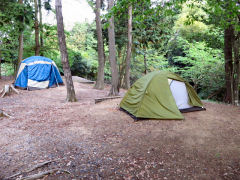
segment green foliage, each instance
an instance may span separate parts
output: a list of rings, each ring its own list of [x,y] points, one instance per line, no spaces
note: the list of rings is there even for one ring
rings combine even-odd
[[[206,98],[220,89],[224,88],[224,65],[223,52],[220,50],[207,47],[204,42],[198,42],[194,43],[189,43],[184,46],[184,50],[185,56],[178,56],[174,57],[174,62],[179,62],[185,65],[185,66],[176,70],[178,72],[185,78],[194,85],[194,87],[200,94],[202,98]]]
[[[166,53],[166,56],[170,65],[176,66],[179,67],[183,67],[186,65],[181,62],[179,62],[175,61],[174,57],[178,56],[185,57],[184,47],[187,46],[188,42],[188,41],[180,36],[179,37],[176,33],[175,37],[174,37],[169,41]]]
[[[66,38],[68,50],[70,66],[71,66],[72,74],[75,75],[88,78],[94,80],[95,80],[96,76],[98,63],[97,58],[97,54],[96,50],[97,42],[94,36],[95,27],[94,23],[90,24],[86,23],[76,23],[73,28],[68,34]]]
[[[76,23],[73,28],[69,33],[69,35],[67,39],[70,48],[76,50],[81,50],[85,51],[90,50],[95,47],[97,46],[97,42],[95,38],[94,37],[95,25],[94,23],[90,24],[86,23],[79,24],[81,23]]]
[[[1,57],[4,63],[8,64],[4,67],[9,67],[10,64],[12,68],[16,70],[18,55],[18,40],[19,32],[25,30],[26,26],[31,24],[33,15],[33,12],[29,1],[25,1],[25,3],[20,5],[17,1],[13,0],[6,1],[4,0],[0,0],[0,45]],[[8,72],[12,72],[14,71],[10,71]]]
[[[137,50],[133,55],[133,57],[131,61],[131,83],[133,83],[138,79],[144,75],[144,59],[143,54],[146,53],[147,65],[147,69],[149,72],[159,70],[163,70],[174,71],[174,67],[171,67],[168,62],[167,60],[162,53],[153,48],[150,48],[152,49],[148,49],[145,53],[145,51]]]
[[[166,4],[157,4],[155,8],[151,2],[152,1],[146,1],[135,4],[135,6],[133,22],[133,33],[135,45],[135,47],[144,48],[144,49],[150,45],[155,46],[155,48],[159,48],[162,47],[165,42],[169,39],[172,32],[171,29],[173,26],[174,21],[175,17],[173,13],[172,12],[171,16],[165,16],[168,11],[168,5]]]
[[[1,68],[1,76],[10,76],[14,74],[14,69],[11,63],[2,63],[4,64],[0,64]]]

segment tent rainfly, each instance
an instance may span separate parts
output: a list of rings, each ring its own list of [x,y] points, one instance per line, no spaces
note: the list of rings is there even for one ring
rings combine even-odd
[[[155,71],[148,74],[137,80],[127,92],[122,100],[120,104],[120,108],[127,112],[135,118],[138,119],[146,118],[151,119],[172,119],[179,120],[184,119],[183,115],[179,112],[186,112],[204,110],[203,105],[200,99],[197,94],[189,83],[179,76],[173,73],[165,71]]]
[[[58,69],[55,63],[50,59],[45,57],[39,56],[33,56],[26,59],[21,62],[15,82],[14,86],[24,89],[33,90],[38,89],[42,89],[52,87],[54,87],[60,84],[63,84],[63,81],[61,77]]]

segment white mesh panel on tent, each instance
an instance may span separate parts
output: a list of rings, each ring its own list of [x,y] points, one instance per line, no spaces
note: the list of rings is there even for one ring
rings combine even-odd
[[[180,109],[185,109],[193,107],[188,104],[188,99],[189,99],[187,90],[184,82],[176,81],[177,80],[172,80],[170,84],[170,88],[173,96],[175,100],[176,104],[179,110]]]

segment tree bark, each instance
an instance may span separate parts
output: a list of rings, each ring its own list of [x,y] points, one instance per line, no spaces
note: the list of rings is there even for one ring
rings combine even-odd
[[[20,66],[21,62],[23,58],[23,30],[21,30],[19,36],[19,44],[18,55],[18,59],[16,72],[14,72],[14,76],[16,77],[18,70]]]
[[[126,50],[125,46],[123,49],[124,50],[120,49],[118,50],[118,54],[119,66],[118,71],[119,69],[119,73],[118,88],[125,86],[124,85],[124,78],[125,70],[126,64],[125,66],[126,61],[125,63],[125,59],[124,55],[122,58],[122,50],[124,53]]]
[[[233,40],[234,30],[232,25],[228,25],[230,26],[226,28],[224,32],[224,48],[225,66],[225,81],[226,91],[225,100],[223,100],[227,103],[233,103],[233,57],[232,53],[233,47]]]
[[[234,101],[234,105],[238,105],[240,104],[239,101],[239,91],[240,75],[240,62],[239,64],[240,59],[240,55],[239,51],[240,47],[240,38],[239,38],[234,41],[234,46],[233,50],[234,54],[234,63],[233,80],[233,87]]]
[[[75,94],[74,86],[73,84],[72,77],[69,64],[65,38],[63,21],[62,10],[62,5],[61,0],[55,0],[56,17],[57,21],[57,27],[59,46],[61,54],[61,59],[63,67],[65,80],[66,80],[67,96],[66,101],[69,102],[73,102],[77,101]]]
[[[0,49],[0,80],[1,78],[1,69],[2,71],[1,67],[1,63],[2,57],[1,52],[1,48]],[[1,46],[1,42],[0,45]]]
[[[102,27],[101,23],[100,12],[101,0],[96,0],[96,7],[95,11],[96,17],[96,28],[97,34],[98,58],[98,68],[97,79],[96,83],[94,87],[96,89],[103,89],[104,87],[104,68],[105,64],[104,55],[104,48],[102,34]]]
[[[19,31],[19,35],[18,39],[19,43],[18,55],[18,59],[16,69],[15,67],[14,77],[16,77],[19,67],[23,58],[23,28],[24,27],[20,27]],[[23,4],[23,0],[18,0],[19,5],[20,4]],[[23,16],[21,21],[22,25],[23,26]]]
[[[39,12],[39,17],[40,19],[39,23],[40,35],[40,55],[43,56],[44,56],[43,51],[42,47],[43,49],[43,32],[42,17],[42,5],[41,0],[38,0]]]
[[[111,77],[112,75],[111,84],[112,85],[109,93],[109,96],[117,96],[119,94],[118,81],[119,77],[118,76],[118,71],[116,59],[116,54],[115,39],[114,22],[114,17],[112,16],[109,20],[108,34],[109,40],[109,58],[111,69]],[[114,0],[108,0],[108,7],[109,11],[111,10],[114,4]]]
[[[35,26],[34,24],[35,28],[35,55],[38,56],[39,56],[40,52],[39,37],[39,30],[38,15],[38,0],[34,0],[35,10]]]
[[[144,73],[147,74],[148,73],[147,70],[147,64],[146,53],[146,49],[144,49]]]
[[[130,87],[130,64],[132,48],[132,5],[129,5],[128,10],[128,42],[127,47],[126,64],[125,70],[124,83],[124,87],[125,89],[129,89]]]

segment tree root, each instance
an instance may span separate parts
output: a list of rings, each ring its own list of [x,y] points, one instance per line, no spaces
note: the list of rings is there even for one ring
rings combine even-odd
[[[0,93],[2,99],[5,95],[12,93],[10,92],[14,92],[18,94],[20,93],[15,89],[16,88],[12,85],[5,85],[3,89],[2,89]]]

